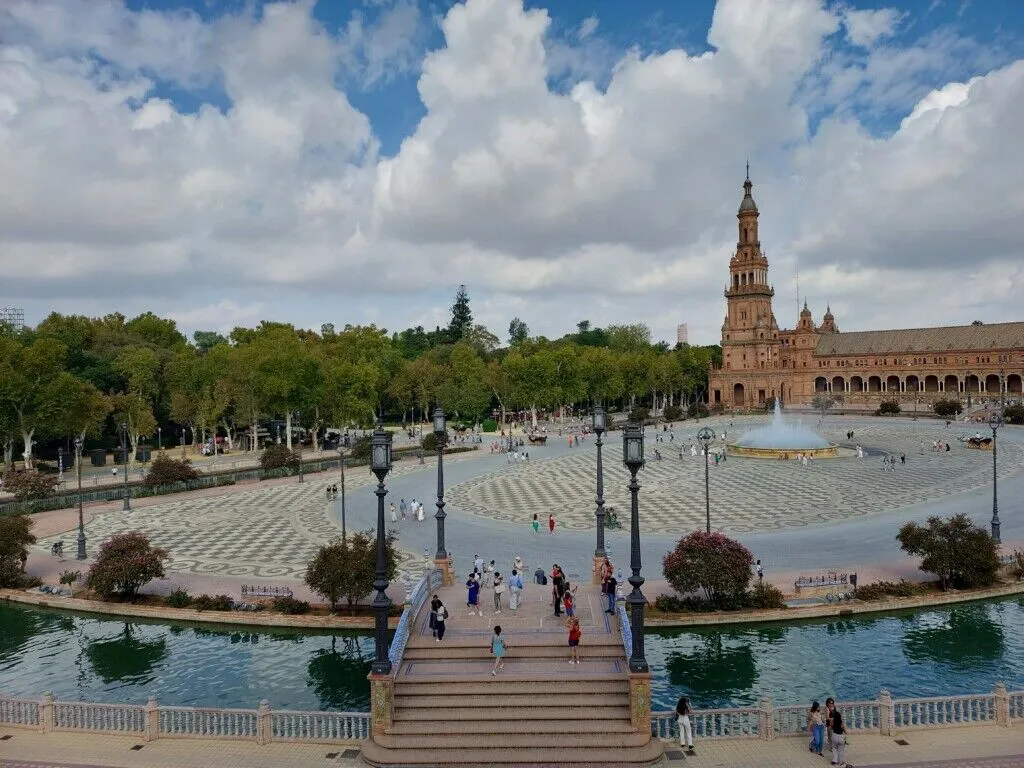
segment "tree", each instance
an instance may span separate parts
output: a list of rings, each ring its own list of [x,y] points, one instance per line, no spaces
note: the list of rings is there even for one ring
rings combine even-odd
[[[227,344],[227,339],[218,332],[197,330],[193,334],[193,343],[197,350],[201,353],[207,352],[214,347],[221,344]]]
[[[305,580],[310,589],[330,600],[332,611],[342,597],[346,598],[350,614],[354,613],[356,604],[371,593],[375,576],[376,562],[376,532],[372,529],[350,534],[346,539],[334,541],[321,547],[307,569]],[[389,532],[386,539],[386,571],[388,580],[393,580],[397,572],[397,553],[394,532]]]
[[[0,408],[7,410],[20,433],[24,447],[24,466],[31,470],[34,439],[37,432],[52,423],[62,407],[62,397],[67,388],[69,375],[64,370],[67,353],[66,347],[56,339],[41,337],[24,346],[14,339],[0,338]]]
[[[24,581],[24,564],[28,556],[28,547],[36,543],[36,538],[31,532],[33,522],[28,515],[0,515],[0,588],[11,588],[21,586]]]
[[[86,586],[106,599],[118,595],[133,601],[137,595],[140,588],[153,579],[164,577],[164,565],[171,557],[166,550],[152,546],[145,535],[138,531],[114,535],[101,546],[99,553],[86,578]]]
[[[663,571],[667,580],[676,591],[682,594],[702,591],[707,600],[716,605],[741,599],[750,581],[753,556],[745,546],[721,533],[696,531],[679,540],[675,549],[666,555],[663,561]]]
[[[963,407],[959,401],[948,399],[939,399],[933,405],[932,410],[938,416],[944,418],[950,418],[954,417],[962,412]]]
[[[1007,424],[1020,425],[1024,424],[1024,406],[1020,405],[1014,406],[1006,406],[1003,410],[1003,415]]]
[[[613,350],[625,352],[637,352],[645,350],[650,347],[650,330],[647,325],[640,323],[623,325],[611,325],[607,327],[608,344]]]
[[[820,414],[822,419],[824,419],[827,413],[838,401],[836,397],[826,393],[817,393],[812,400],[812,405]]]
[[[939,576],[943,591],[949,586],[966,588],[991,585],[995,579],[1000,566],[997,543],[986,530],[974,525],[966,515],[961,513],[945,520],[937,516],[930,516],[924,526],[911,521],[901,527],[896,537],[905,552],[922,558],[919,570]]]
[[[472,419],[477,418],[491,401],[491,391],[487,384],[487,370],[486,365],[469,344],[460,342],[452,348],[445,376],[438,393],[438,399],[447,411]]]
[[[464,284],[459,286],[451,310],[451,318],[447,333],[449,342],[454,343],[464,339],[469,335],[473,327],[473,322],[468,293]]]
[[[155,432],[157,424],[149,401],[143,396],[133,393],[114,395],[112,400],[115,422],[126,427],[127,431],[130,464],[134,465],[135,452],[143,437],[151,435]]]
[[[514,317],[510,322],[508,331],[509,335],[509,346],[515,346],[529,340],[529,330],[527,324],[518,317]]]

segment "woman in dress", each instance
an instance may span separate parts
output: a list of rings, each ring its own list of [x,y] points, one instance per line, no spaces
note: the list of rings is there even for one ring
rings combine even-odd
[[[539,521],[538,514],[534,512],[532,523],[533,531],[536,535],[539,531]]]
[[[495,625],[491,641],[491,652],[495,658],[494,665],[491,672],[492,676],[496,676],[498,671],[504,667],[503,660],[506,650],[505,642],[501,635],[502,629],[500,625]]]

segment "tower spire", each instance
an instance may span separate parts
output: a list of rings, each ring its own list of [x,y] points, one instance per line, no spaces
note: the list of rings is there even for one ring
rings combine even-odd
[[[749,157],[746,161],[746,181],[750,181],[749,170],[750,168]]]

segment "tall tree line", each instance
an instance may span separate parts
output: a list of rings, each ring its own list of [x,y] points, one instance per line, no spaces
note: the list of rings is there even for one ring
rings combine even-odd
[[[258,442],[259,426],[271,418],[284,421],[284,438],[290,446],[294,427],[309,429],[315,443],[324,427],[368,426],[378,418],[404,422],[423,418],[438,403],[456,419],[471,422],[493,412],[550,410],[599,402],[626,407],[642,402],[659,408],[705,399],[709,362],[720,359],[720,348],[651,344],[648,327],[637,324],[598,328],[585,321],[558,340],[531,335],[525,321],[514,317],[509,326],[507,344],[473,319],[467,290],[461,285],[451,308],[450,326],[427,331],[420,326],[393,333],[375,326],[323,325],[318,332],[266,320],[254,328],[235,328],[226,338],[214,331],[196,331],[190,343],[171,320],[148,313],[129,319],[116,313],[100,318],[52,314],[37,326],[19,332],[0,326],[0,446],[5,467],[13,464],[16,456],[29,468],[39,449],[52,455],[57,442],[81,437],[89,447],[114,445],[123,424],[132,452],[142,442],[154,443],[158,425],[168,438],[182,431],[194,446],[217,434],[233,449],[253,450]]]

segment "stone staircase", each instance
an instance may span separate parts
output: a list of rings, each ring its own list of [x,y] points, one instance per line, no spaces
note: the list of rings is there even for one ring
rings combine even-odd
[[[521,617],[456,617],[443,643],[435,643],[428,631],[413,634],[395,677],[393,721],[383,733],[377,733],[363,746],[363,761],[379,766],[601,766],[616,767],[649,765],[661,759],[663,746],[631,725],[626,661],[617,628],[617,619],[600,611],[597,593],[594,610],[580,611],[585,626],[580,665],[570,665],[562,620]],[[504,668],[496,677],[489,674],[494,662],[488,646],[495,618],[501,623],[509,645]]]

